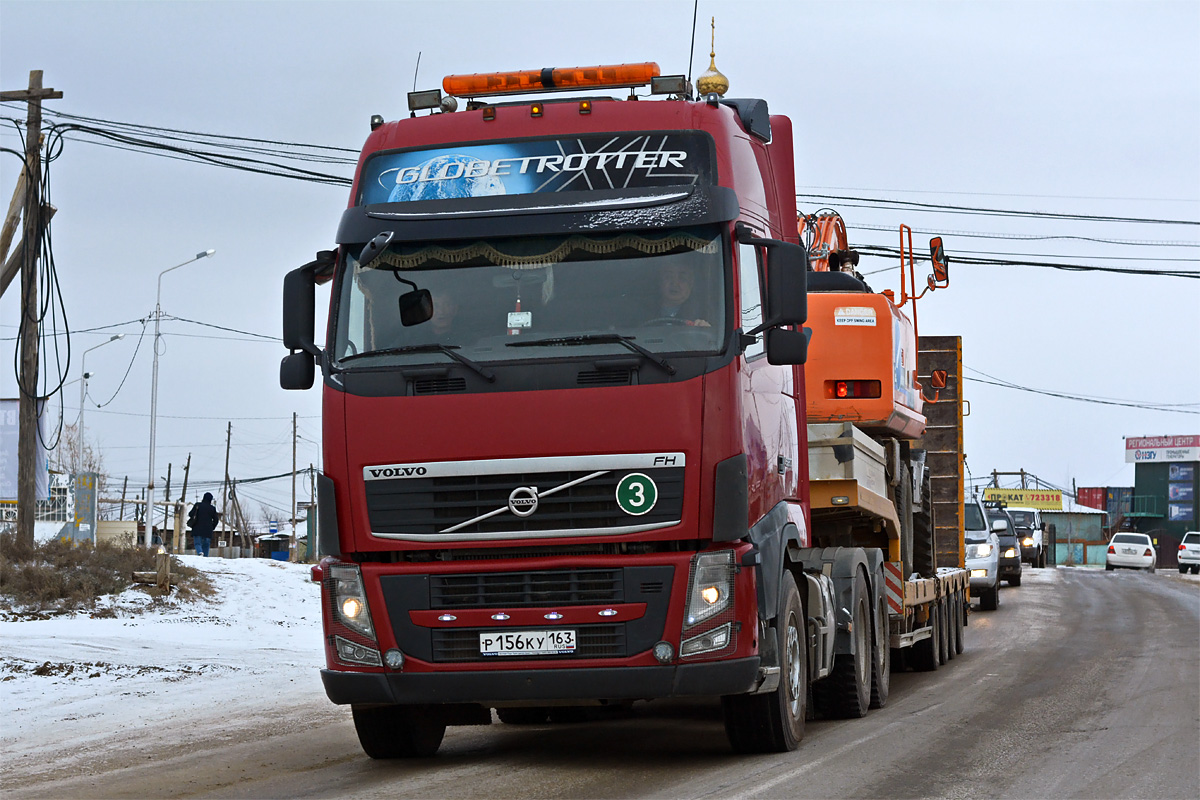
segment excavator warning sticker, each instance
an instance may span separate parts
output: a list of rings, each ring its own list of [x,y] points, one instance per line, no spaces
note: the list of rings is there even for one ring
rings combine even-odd
[[[837,307],[834,311],[834,321],[837,326],[876,326],[876,314],[874,309],[870,307]]]

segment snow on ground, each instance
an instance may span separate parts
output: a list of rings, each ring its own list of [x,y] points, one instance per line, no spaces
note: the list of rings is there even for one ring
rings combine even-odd
[[[155,605],[144,592],[130,590],[101,604],[116,611],[117,618],[93,618],[86,612],[46,620],[0,620],[0,700],[5,714],[0,730],[0,779],[11,770],[60,769],[75,758],[102,758],[101,751],[123,746],[138,748],[148,741],[172,741],[185,746],[189,738],[261,723],[264,717],[327,704],[318,671],[324,665],[319,586],[309,580],[309,566],[261,559],[229,559],[182,556],[181,561],[206,572],[217,591],[213,598],[192,603]],[[132,615],[129,609],[140,606],[145,610]]]

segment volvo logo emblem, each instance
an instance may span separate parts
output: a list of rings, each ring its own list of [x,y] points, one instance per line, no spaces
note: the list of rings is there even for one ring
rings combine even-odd
[[[537,487],[523,486],[515,488],[509,495],[507,506],[511,513],[519,517],[528,517],[536,511],[539,503]]]

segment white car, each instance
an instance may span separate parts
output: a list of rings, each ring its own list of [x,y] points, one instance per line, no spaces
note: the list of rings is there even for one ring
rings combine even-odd
[[[1144,569],[1150,572],[1155,572],[1157,556],[1152,540],[1148,535],[1139,533],[1119,533],[1114,535],[1107,548],[1106,561],[1106,570],[1112,570],[1116,568],[1123,568]]]
[[[1193,574],[1200,574],[1200,531],[1190,531],[1185,533],[1179,547],[1177,556],[1179,571],[1182,575],[1190,569]]]
[[[1039,509],[1010,506],[1006,508],[1016,525],[1016,531],[1020,545],[1021,555],[1021,560],[1036,568],[1044,568],[1046,564],[1046,554],[1043,543],[1046,524],[1042,521]]]
[[[997,534],[990,528],[987,517],[977,498],[964,499],[964,528],[965,566],[968,571],[971,595],[979,598],[981,610],[996,610],[999,604],[999,559],[1000,547]]]

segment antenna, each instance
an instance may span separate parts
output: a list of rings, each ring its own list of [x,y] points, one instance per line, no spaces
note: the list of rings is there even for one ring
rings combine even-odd
[[[693,24],[692,28],[691,45],[689,53],[689,64],[687,78],[687,82],[689,86],[691,85],[694,53],[694,46],[698,7],[698,0],[694,0]]]
[[[421,51],[419,51],[416,61],[416,65],[414,70],[414,74],[413,91],[416,92],[417,90],[417,83],[419,70],[419,66],[421,57]]]

